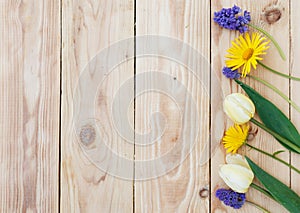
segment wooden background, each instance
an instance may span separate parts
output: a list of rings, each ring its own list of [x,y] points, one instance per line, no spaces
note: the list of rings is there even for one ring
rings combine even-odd
[[[287,61],[282,61],[273,46],[265,58],[265,63],[285,73],[300,77],[300,66],[297,60],[300,55],[299,0],[251,0],[246,1],[176,0],[85,0],[8,0],[0,2],[0,101],[1,105],[0,112],[0,212],[214,212],[235,212],[220,203],[213,195],[216,189],[225,185],[218,175],[218,165],[224,163],[224,149],[219,144],[224,130],[232,124],[221,111],[222,95],[216,92],[221,84],[224,95],[241,90],[236,85],[223,77],[220,71],[224,65],[224,55],[231,42],[238,34],[221,29],[211,21],[213,12],[235,4],[251,12],[253,23],[264,28],[274,36],[279,42],[287,56]],[[129,59],[117,67],[106,79],[97,95],[97,119],[110,119],[109,112],[114,93],[129,79],[133,79],[128,96],[134,95],[137,89],[146,84],[152,85],[157,79],[135,79],[136,75],[146,71],[159,70],[185,85],[196,101],[198,113],[206,116],[201,116],[201,131],[193,149],[180,165],[165,175],[145,181],[136,181],[135,162],[161,156],[174,146],[181,132],[181,123],[172,101],[161,94],[147,93],[136,98],[127,110],[128,122],[134,127],[136,132],[161,132],[160,121],[150,116],[154,112],[159,112],[164,115],[169,127],[155,144],[148,149],[125,142],[108,123],[102,128],[108,139],[108,146],[118,154],[132,161],[133,169],[132,176],[127,180],[107,174],[96,167],[83,152],[79,145],[73,126],[73,104],[74,94],[80,73],[99,51],[121,40],[142,35],[159,35],[178,39],[199,51],[212,65],[212,69],[203,72],[216,71],[216,75],[210,74],[205,84],[210,85],[208,93],[212,95],[211,100],[202,94],[201,87],[193,78],[185,67],[161,58],[141,58]],[[300,195],[300,177],[286,167],[254,151],[243,149],[240,153],[247,153],[263,168],[291,187]],[[254,74],[274,84],[300,105],[299,91],[300,84],[279,77],[259,68]],[[255,88],[278,105],[300,130],[299,114],[277,95],[257,82],[246,79]],[[271,136],[258,129],[258,134],[252,144],[271,152],[283,149]],[[251,189],[246,197],[251,200],[274,212],[286,212],[283,208],[261,194]],[[299,156],[285,152],[279,156],[300,167]],[[136,43],[123,52],[124,57],[135,54]],[[175,100],[177,105],[188,111],[190,105],[183,100]],[[240,212],[259,212],[253,206],[245,205]],[[183,132],[187,136],[194,134],[193,123],[188,120],[190,127]],[[211,158],[205,164],[199,163],[204,154]],[[134,132],[130,137],[134,140],[136,136]],[[177,158],[185,158],[179,154]]]

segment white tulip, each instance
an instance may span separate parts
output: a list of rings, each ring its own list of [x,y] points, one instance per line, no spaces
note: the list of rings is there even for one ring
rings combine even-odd
[[[254,176],[254,175],[247,162],[242,156],[238,154],[235,154],[231,155],[231,154],[226,156],[226,160],[227,164],[223,165],[220,165],[219,174],[220,176],[229,187],[233,190],[240,193],[244,193],[247,192],[249,187],[253,180]]]
[[[224,111],[233,122],[240,125],[245,123],[247,122],[254,116],[255,112],[255,107],[253,103],[249,98],[244,95],[240,93],[233,93],[225,97],[225,99],[223,105]]]

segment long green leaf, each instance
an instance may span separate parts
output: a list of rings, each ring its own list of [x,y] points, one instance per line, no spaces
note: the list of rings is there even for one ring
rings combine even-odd
[[[284,184],[280,181],[269,174],[263,170],[252,161],[246,156],[246,159],[255,176],[260,182],[275,199],[275,200],[283,206],[292,213],[299,213],[300,211],[300,198],[297,194]]]
[[[266,127],[288,140],[295,145],[300,148],[300,137],[299,133],[295,127],[289,119],[271,102],[262,96],[252,88],[237,79],[236,82],[240,85],[250,98],[253,102],[256,108],[257,113],[262,121]],[[300,153],[299,150],[300,149],[296,150],[283,142],[280,139],[276,138],[282,145],[291,151],[298,153]]]

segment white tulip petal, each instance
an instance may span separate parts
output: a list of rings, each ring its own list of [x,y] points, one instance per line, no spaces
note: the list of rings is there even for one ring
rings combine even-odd
[[[229,187],[233,190],[240,193],[243,193],[247,192],[249,187],[253,180],[254,176],[253,172],[251,170],[240,165],[228,164],[224,165],[220,166],[219,174],[220,176]]]
[[[250,116],[253,116],[255,112],[255,107],[252,101],[246,96],[240,93],[234,93],[234,97],[236,102],[238,102],[241,107],[242,105],[242,108],[246,111],[250,113]]]
[[[225,112],[232,120],[234,123],[239,124],[243,124],[249,121],[251,117],[250,117],[248,113],[245,113],[244,109],[237,105],[231,106],[230,107],[230,103],[227,108],[227,113]]]
[[[255,111],[255,107],[253,103],[249,98],[244,95],[240,93],[233,93],[225,97],[225,99],[223,105],[224,111],[233,122],[237,124],[243,124],[249,121],[254,115]]]
[[[242,155],[238,154],[227,154],[226,157],[226,163],[229,164],[233,164],[240,165],[246,168],[250,169],[250,167],[247,161]]]

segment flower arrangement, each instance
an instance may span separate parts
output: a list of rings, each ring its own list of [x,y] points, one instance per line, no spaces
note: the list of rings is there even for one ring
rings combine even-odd
[[[226,158],[226,164],[220,165],[219,174],[229,188],[228,189],[220,188],[215,193],[216,197],[226,205],[238,210],[246,203],[253,205],[265,213],[269,211],[248,200],[245,195],[250,187],[256,189],[271,199],[285,207],[288,211],[297,213],[300,212],[300,197],[294,191],[274,177],[269,174],[252,161],[249,157],[237,154],[240,147],[246,146],[267,156],[287,166],[294,171],[300,174],[300,170],[290,163],[283,160],[277,156],[281,151],[270,153],[260,149],[250,144],[249,141],[252,129],[251,125],[255,125],[272,135],[280,144],[288,150],[295,153],[300,154],[300,135],[297,129],[284,113],[279,110],[273,103],[261,95],[248,85],[243,82],[243,78],[250,78],[259,82],[271,89],[279,95],[300,113],[300,107],[286,96],[280,90],[270,83],[251,74],[252,70],[256,70],[258,65],[278,75],[291,80],[300,81],[300,78],[286,75],[262,63],[263,58],[272,43],[275,46],[283,60],[285,60],[284,53],[274,38],[267,32],[263,29],[252,24],[250,12],[243,10],[235,5],[231,8],[224,8],[214,13],[214,21],[221,27],[226,29],[238,31],[241,35],[232,42],[232,46],[227,50],[228,54],[225,57],[225,66],[222,70],[223,75],[230,80],[235,82],[243,89],[246,94],[238,93],[228,94],[223,103],[224,113],[233,121],[234,125],[225,131],[222,142],[227,153]],[[253,183],[254,177],[258,180],[260,185]],[[260,121],[254,118],[255,113],[259,116]],[[251,27],[254,32],[251,32]]]

